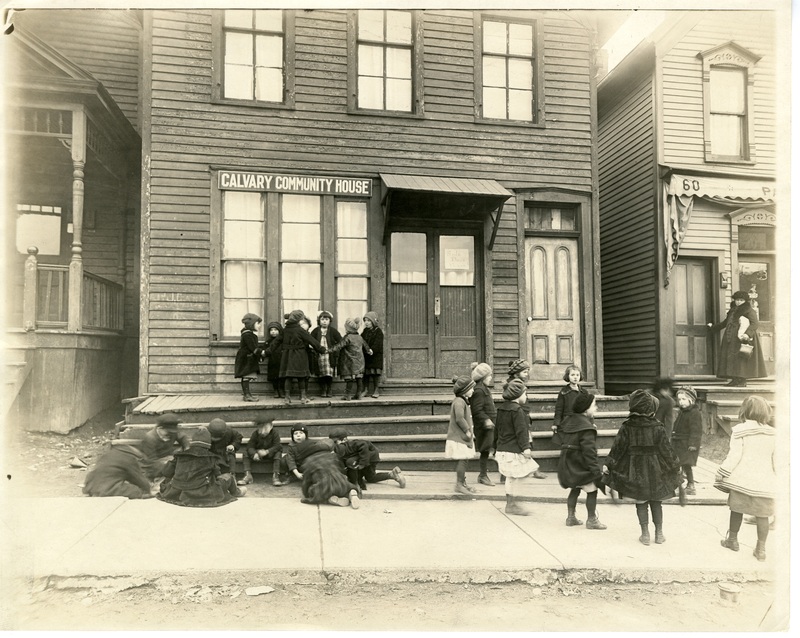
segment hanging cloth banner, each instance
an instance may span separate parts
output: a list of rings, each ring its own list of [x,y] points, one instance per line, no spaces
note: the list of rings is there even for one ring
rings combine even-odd
[[[665,183],[663,208],[665,213],[664,236],[666,247],[666,267],[664,287],[668,287],[671,270],[678,257],[680,246],[686,234],[694,202],[694,195],[688,195],[670,194],[669,189],[669,184]]]

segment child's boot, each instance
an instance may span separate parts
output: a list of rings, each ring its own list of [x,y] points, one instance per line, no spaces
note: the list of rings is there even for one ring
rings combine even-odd
[[[696,495],[696,487],[694,482],[688,482],[688,483],[685,489],[685,493],[688,495]]]
[[[351,489],[349,493],[349,503],[352,509],[358,509],[360,506],[360,497],[355,489]]]
[[[722,546],[731,550],[737,552],[739,551],[738,532],[734,532],[728,531],[726,538],[720,541]]]
[[[461,482],[457,482],[455,488],[456,493],[461,495],[472,496],[473,492],[465,483]]]
[[[655,524],[655,535],[654,542],[657,544],[663,544],[666,540],[663,534],[663,526],[659,524]]]
[[[754,550],[753,555],[758,561],[762,562],[766,560],[765,545],[765,541],[758,540],[756,546]]]
[[[250,388],[250,381],[242,379],[243,393],[244,395],[243,400],[247,402],[257,402],[258,398],[254,397],[251,393]]]
[[[506,494],[506,500],[505,513],[510,515],[527,516],[530,514],[525,508],[521,506],[514,496]]]
[[[307,397],[307,393],[304,387],[301,384],[300,393],[300,402],[303,403],[307,403],[311,400]]]
[[[579,526],[584,523],[576,517],[575,513],[575,509],[573,506],[572,508],[568,507],[568,515],[566,519],[566,526]]]
[[[490,486],[494,486],[495,484],[489,477],[487,473],[480,473],[478,479],[478,483],[483,485]]]
[[[391,473],[393,481],[394,479],[398,483],[400,488],[406,488],[406,479],[402,474],[401,467],[395,466]]]
[[[641,534],[639,538],[639,542],[643,544],[649,546],[650,542],[649,523],[648,525],[640,525],[641,529]]]
[[[372,399],[373,398],[379,398],[380,395],[379,386],[380,381],[381,377],[379,376],[374,376],[373,378],[373,382],[374,388],[371,394]]]
[[[244,477],[236,482],[239,485],[247,485],[253,483],[253,477],[251,472],[250,471],[246,471]]]
[[[284,389],[284,396],[286,404],[291,404],[292,400],[291,396],[292,384],[291,380],[287,380]]]
[[[607,526],[601,523],[598,517],[594,516],[595,517],[589,517],[586,522],[586,528],[592,530],[603,530],[607,529]]]

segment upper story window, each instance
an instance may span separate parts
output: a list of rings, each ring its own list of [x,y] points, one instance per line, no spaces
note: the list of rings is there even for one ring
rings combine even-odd
[[[292,13],[279,10],[246,10],[224,10],[220,12],[220,45],[216,59],[215,98],[227,101],[265,105],[286,105],[290,100],[293,78],[293,28]]]
[[[760,58],[734,43],[730,42],[699,54],[703,64],[704,132],[705,160],[711,162],[736,163],[753,163],[755,156],[755,149],[753,133],[753,101],[754,65]]]
[[[417,34],[417,19],[414,11],[396,10],[358,10],[353,13],[351,48],[355,61],[350,73],[351,87],[350,109],[362,111],[378,111],[391,114],[418,114],[421,110],[421,65],[417,62],[420,58],[420,39]]]
[[[541,120],[537,102],[538,84],[537,25],[535,21],[523,21],[498,17],[476,16],[476,30],[478,37],[476,52],[476,114],[479,119],[498,120],[526,123],[535,123]]]

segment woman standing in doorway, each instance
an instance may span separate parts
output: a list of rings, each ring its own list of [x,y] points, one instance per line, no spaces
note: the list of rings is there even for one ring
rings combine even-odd
[[[738,291],[732,294],[731,307],[725,319],[717,324],[707,323],[708,328],[715,332],[724,328],[717,364],[716,377],[731,379],[728,386],[746,387],[746,379],[767,377],[767,373],[757,331],[758,325],[758,318],[750,303],[748,294],[744,291]],[[742,351],[742,346],[752,346],[750,353]]]

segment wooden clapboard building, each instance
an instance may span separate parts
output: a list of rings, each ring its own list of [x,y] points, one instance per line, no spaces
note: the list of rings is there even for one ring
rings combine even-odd
[[[232,370],[243,314],[255,311],[267,323],[298,307],[313,319],[322,308],[333,313],[335,326],[342,331],[345,318],[377,311],[385,334],[385,376],[388,382],[418,384],[468,372],[470,361],[489,361],[502,381],[508,361],[521,357],[533,361],[532,386],[558,386],[566,364],[580,364],[590,385],[603,386],[595,155],[594,59],[600,36],[588,14],[564,11],[316,10],[156,10],[144,12],[142,84],[142,184],[140,393],[239,392]]]
[[[776,26],[774,12],[675,12],[601,81],[598,88],[600,209],[605,374],[607,390],[621,392],[650,383],[655,376],[670,376],[698,382],[714,379],[714,357],[718,336],[707,331],[705,323],[724,319],[733,291],[746,290],[758,306],[761,342],[771,370],[774,365],[775,335],[776,225],[789,211],[776,209]]]
[[[6,373],[4,416],[8,423],[28,429],[70,431],[106,407],[118,405],[120,398],[137,392],[139,287],[138,268],[140,179],[139,90],[141,22],[133,11],[65,11],[29,10],[15,15],[0,43],[3,57],[5,182],[3,191],[4,235],[5,333],[3,339]]]

